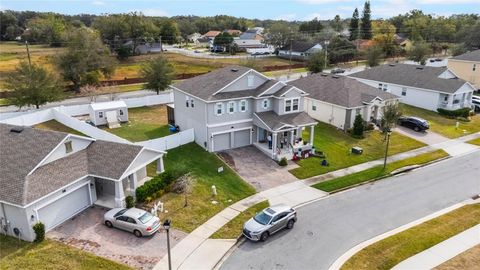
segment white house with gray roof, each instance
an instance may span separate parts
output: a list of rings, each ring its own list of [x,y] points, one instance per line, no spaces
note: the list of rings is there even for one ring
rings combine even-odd
[[[254,145],[273,159],[279,159],[283,157],[291,158],[294,152],[313,146],[308,144],[304,146],[296,144],[301,135],[302,130],[307,127],[311,128],[311,137],[309,141],[313,141],[313,134],[316,121],[303,111],[304,105],[304,97],[308,94],[297,87],[273,80],[250,68],[238,66],[230,66],[212,72],[176,83],[172,86],[174,95],[175,124],[182,130],[193,128],[195,133],[195,141],[209,152],[218,151],[250,145]],[[269,147],[268,139],[272,140],[272,148]]]
[[[471,84],[457,77],[455,73],[445,67],[433,67],[417,65],[399,64],[392,64],[388,65],[382,65],[349,75],[351,77],[369,85],[401,97],[401,102],[407,104],[433,111],[435,111],[439,108],[453,110],[471,106],[472,95],[475,89]]]
[[[96,140],[91,138],[65,133],[4,124],[0,124],[0,227],[4,233],[21,238],[28,241],[33,241],[35,237],[32,226],[39,221],[45,224],[46,230],[50,230],[94,204],[110,208],[124,206],[126,196],[135,194],[135,189],[147,180],[146,166],[152,162],[157,161],[157,171],[163,171],[163,152],[158,151],[135,145]]]
[[[300,79],[288,82],[289,85],[293,85],[309,94],[305,96],[304,109],[312,118],[335,126],[341,129],[346,130],[352,127],[356,115],[360,114],[365,121],[377,123],[382,118],[382,108],[388,104],[394,102],[398,102],[399,97],[390,93],[380,90],[351,78],[323,73],[311,75]]]

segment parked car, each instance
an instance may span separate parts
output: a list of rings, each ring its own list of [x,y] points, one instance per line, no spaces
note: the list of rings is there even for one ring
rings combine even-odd
[[[335,68],[331,70],[331,74],[340,74],[345,72],[345,69],[337,68]]]
[[[480,99],[472,99],[472,108],[475,112],[479,112],[480,110]]]
[[[480,101],[480,96],[473,95],[472,98],[472,100],[475,100]]]
[[[400,117],[398,121],[398,125],[402,126],[415,130],[416,132],[425,131],[429,129],[429,122],[421,118],[415,117]]]
[[[284,228],[291,229],[293,228],[294,224],[297,220],[297,216],[296,211],[292,208],[283,204],[273,206],[269,207],[258,213],[252,218],[245,223],[243,229],[243,235],[247,238],[253,241],[266,241],[270,235],[275,233]]]
[[[151,235],[158,231],[160,227],[160,222],[159,218],[143,210],[135,208],[115,208],[110,210],[104,214],[104,223],[107,227],[111,228],[113,227],[117,228],[134,233],[135,236],[140,237],[147,235]]]

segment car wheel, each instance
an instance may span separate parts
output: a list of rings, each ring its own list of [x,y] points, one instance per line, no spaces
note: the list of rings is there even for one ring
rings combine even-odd
[[[108,221],[105,221],[105,225],[109,228],[112,228],[113,226],[113,225],[110,221],[106,220]]]
[[[414,129],[414,131],[419,132],[420,131],[419,127],[415,126]]]
[[[135,232],[133,232],[136,237],[142,237],[142,233],[140,231],[136,230],[133,231]]]
[[[265,232],[261,235],[260,240],[260,241],[264,242],[265,241],[268,239],[269,235],[269,233],[267,232]]]
[[[287,225],[287,229],[292,229],[294,226],[295,221],[292,219],[288,221]]]

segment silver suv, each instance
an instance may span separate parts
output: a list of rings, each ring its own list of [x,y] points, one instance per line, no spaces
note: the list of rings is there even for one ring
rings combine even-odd
[[[297,220],[296,211],[292,208],[282,204],[269,207],[258,213],[244,224],[243,235],[247,238],[253,241],[265,241],[271,235],[284,228],[290,229],[293,228],[294,224]]]
[[[141,209],[133,208],[128,209],[124,208],[115,208],[110,210],[104,214],[104,224],[110,228],[114,227],[128,231],[134,233],[136,237],[141,237],[144,235],[150,235],[154,234],[158,230],[160,226],[160,222],[159,218]]]

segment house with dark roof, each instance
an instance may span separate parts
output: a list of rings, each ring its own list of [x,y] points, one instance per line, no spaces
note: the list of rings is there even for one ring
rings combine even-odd
[[[402,98],[400,102],[433,111],[435,111],[439,108],[453,110],[471,106],[472,96],[475,89],[471,84],[457,77],[456,74],[446,67],[434,67],[417,65],[401,64],[389,64],[374,67],[355,73],[349,75],[350,77],[386,92],[394,94]]]
[[[323,73],[319,73],[288,82],[288,84],[303,90],[308,94],[304,99],[304,111],[308,113],[311,117],[319,121],[333,125],[341,129],[346,130],[352,127],[356,115],[360,114],[364,120],[376,123],[382,118],[382,108],[388,104],[394,102],[398,102],[399,97],[390,93],[383,91],[348,77]]]
[[[469,82],[478,90],[480,90],[480,49],[472,51],[448,59],[448,63],[447,65],[449,69],[453,72],[460,78]]]
[[[308,94],[297,87],[273,80],[250,68],[239,66],[229,66],[209,73],[179,82],[173,85],[175,125],[179,126],[181,130],[194,128],[195,142],[211,152],[253,145],[273,159],[278,160],[284,157],[290,159],[299,151],[307,151],[312,148],[312,144],[299,143],[304,128],[311,128],[311,137],[309,142],[313,142],[313,134],[316,121],[303,111],[304,105],[304,97]]]
[[[48,231],[79,213],[94,204],[109,208],[118,207],[124,207],[126,196],[130,195],[135,196],[135,190],[147,180],[146,166],[157,160],[157,171],[163,171],[163,163],[162,158],[164,153],[136,145],[103,141],[81,136],[59,132],[43,130],[28,127],[0,124],[0,225],[4,232],[10,235],[19,237],[27,241],[33,241],[35,237],[32,226],[38,222],[42,222]]]
[[[253,29],[249,29],[243,33],[237,38],[234,39],[234,42],[238,47],[240,51],[246,51],[250,49],[255,49],[264,48],[268,47],[263,43],[264,39],[262,35],[261,34],[261,30],[255,28]]]
[[[322,45],[318,43],[307,42],[299,41],[294,41],[289,44],[287,44],[284,46],[278,49],[278,56],[284,58],[299,60],[306,60],[312,54],[318,51],[322,50]]]

